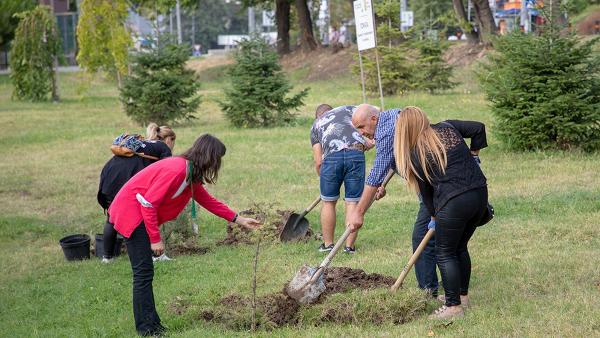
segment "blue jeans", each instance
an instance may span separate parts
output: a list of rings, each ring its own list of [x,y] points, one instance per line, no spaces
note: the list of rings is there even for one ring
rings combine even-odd
[[[415,263],[415,272],[419,288],[429,290],[433,296],[437,296],[438,288],[438,279],[436,269],[435,234],[429,241],[427,245]],[[424,203],[420,201],[420,208],[415,222],[412,236],[413,252],[415,251],[421,242],[428,230],[428,223],[430,222],[431,216]]]
[[[345,194],[345,201],[350,202],[358,202],[362,194],[364,188],[365,174],[365,157],[363,152],[353,149],[345,149],[330,154],[323,160],[320,171],[320,192],[322,201],[337,201],[339,198],[341,185],[344,184]]]

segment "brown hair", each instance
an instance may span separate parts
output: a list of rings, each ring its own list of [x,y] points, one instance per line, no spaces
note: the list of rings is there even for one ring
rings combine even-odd
[[[330,105],[326,104],[320,104],[316,109],[315,114],[315,118],[319,118],[325,113],[333,109]]]
[[[147,128],[146,133],[146,140],[158,140],[163,141],[168,138],[175,140],[176,136],[175,132],[168,126],[159,126],[155,123],[150,123]]]
[[[226,147],[219,139],[209,134],[203,134],[195,141],[191,148],[184,152],[181,156],[192,163],[192,182],[195,183],[201,182],[202,183],[214,184],[217,180],[221,164],[221,158],[226,154]]]
[[[431,164],[428,164],[428,159],[432,159],[434,163],[439,167],[444,174],[447,163],[447,158],[444,145],[435,131],[431,128],[430,123],[425,113],[418,107],[410,106],[405,108],[400,112],[396,122],[394,141],[394,153],[397,167],[401,176],[405,178],[409,187],[415,191],[419,191],[417,179],[425,180],[431,183]],[[423,171],[425,177],[420,177],[416,171],[412,157],[413,154],[417,155],[419,163]]]

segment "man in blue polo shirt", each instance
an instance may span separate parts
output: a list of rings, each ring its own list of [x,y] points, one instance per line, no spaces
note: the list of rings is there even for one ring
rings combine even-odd
[[[359,200],[363,190],[365,175],[365,160],[364,151],[369,148],[369,144],[352,125],[351,120],[355,106],[343,106],[332,109],[330,105],[322,104],[316,109],[315,120],[311,129],[310,136],[316,171],[320,178],[320,193],[323,203],[321,213],[321,223],[323,239],[319,251],[326,252],[331,251],[333,247],[334,233],[336,222],[336,203],[339,198],[341,185],[344,185],[345,195],[346,217],[353,209]],[[356,232],[348,237],[344,251],[351,254],[355,252],[354,244],[357,234]]]
[[[375,141],[376,155],[373,166],[366,180],[363,193],[357,205],[347,219],[352,229],[358,230],[364,222],[364,215],[368,209],[373,198],[378,199],[385,195],[385,190],[381,186],[389,169],[396,170],[393,148],[395,126],[397,116],[401,113],[401,109],[392,109],[382,112],[377,107],[366,104],[362,104],[355,109],[352,118],[352,124],[364,137]],[[415,264],[415,271],[419,287],[428,290],[435,297],[437,296],[438,280],[436,272],[435,243],[433,236]],[[428,230],[428,225],[431,219],[430,214],[425,206],[421,201],[420,208],[414,226],[412,237],[413,251],[417,248]]]

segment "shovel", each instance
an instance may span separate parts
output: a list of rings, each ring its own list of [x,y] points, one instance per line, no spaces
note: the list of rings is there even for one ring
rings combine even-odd
[[[398,278],[391,288],[391,292],[395,292],[401,287],[404,280],[406,276],[420,255],[431,238],[434,234],[435,231],[433,229],[429,229],[428,231],[406,265],[405,265]]]
[[[325,291],[326,288],[322,276],[324,271],[327,267],[342,245],[351,233],[351,229],[347,226],[343,235],[339,238],[334,247],[320,265],[317,269],[305,265],[298,271],[294,277],[286,287],[285,292],[292,298],[301,304],[309,304],[317,300],[321,293]],[[390,169],[383,182],[384,189],[393,176],[394,172]],[[370,203],[372,204],[374,199]]]
[[[329,265],[334,257],[351,233],[351,229],[347,227],[343,235],[338,240],[333,248],[322,262],[316,269],[305,265],[298,271],[292,280],[286,287],[286,293],[300,304],[310,304],[317,300],[320,295],[326,288],[322,277],[324,271]]]
[[[308,230],[309,226],[309,222],[305,217],[321,200],[319,195],[301,214],[292,213],[288,219],[280,235],[280,240],[284,242],[287,241],[291,241],[296,239],[301,238],[305,235]]]

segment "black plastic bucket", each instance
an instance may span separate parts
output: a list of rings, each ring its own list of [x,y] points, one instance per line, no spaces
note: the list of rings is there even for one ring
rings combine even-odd
[[[85,234],[77,234],[64,237],[59,242],[63,250],[65,257],[68,261],[90,259],[90,237]]]
[[[103,258],[104,252],[103,238],[103,234],[96,234],[95,237],[95,256],[99,258]],[[114,248],[112,256],[113,257],[119,256],[121,253],[121,249],[123,241],[123,239],[119,234],[116,239]]]

